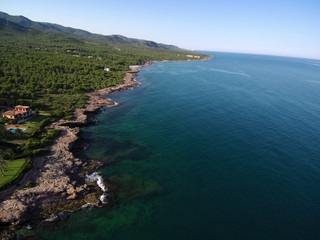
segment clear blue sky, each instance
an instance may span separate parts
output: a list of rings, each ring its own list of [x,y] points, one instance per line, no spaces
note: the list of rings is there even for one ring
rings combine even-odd
[[[53,0],[49,1],[37,0],[0,0],[0,10],[13,15],[23,15],[35,21],[50,22],[72,27],[79,28],[93,32],[107,35],[114,34],[119,34],[129,37],[151,40],[158,42],[176,45],[180,47],[189,49],[236,52],[255,53],[313,58],[320,59],[320,0],[192,0],[163,0],[159,1],[145,0]]]

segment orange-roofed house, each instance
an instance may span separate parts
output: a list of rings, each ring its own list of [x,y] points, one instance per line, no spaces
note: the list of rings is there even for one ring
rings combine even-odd
[[[32,117],[32,116],[36,113],[32,111],[29,106],[28,106],[16,105],[13,110],[10,110],[3,113],[2,116],[3,117],[14,120],[15,122],[20,123],[25,121]]]

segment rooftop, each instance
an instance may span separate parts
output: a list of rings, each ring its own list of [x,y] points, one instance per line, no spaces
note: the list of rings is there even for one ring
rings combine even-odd
[[[14,107],[16,108],[29,108],[29,106],[18,105],[16,106]]]
[[[14,116],[19,114],[19,112],[12,110],[11,110],[4,112],[3,115],[10,116]]]

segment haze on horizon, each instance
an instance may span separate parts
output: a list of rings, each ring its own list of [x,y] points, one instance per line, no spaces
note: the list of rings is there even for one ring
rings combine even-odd
[[[34,21],[55,23],[69,27],[77,28],[104,35],[119,34],[128,37],[150,40],[167,44],[173,44],[182,48],[202,50],[251,53],[320,59],[320,49],[319,45],[320,35],[320,1],[314,0],[273,0],[265,1],[245,0],[241,1],[233,0],[217,1],[219,0],[177,1],[165,0],[158,2],[143,0],[137,0],[133,1],[125,0],[112,1],[96,0],[87,1],[83,0],[72,0],[64,1],[60,0],[50,1],[31,0],[27,1],[21,0],[14,0],[8,1],[0,0],[1,6],[0,10],[11,15],[22,15]]]

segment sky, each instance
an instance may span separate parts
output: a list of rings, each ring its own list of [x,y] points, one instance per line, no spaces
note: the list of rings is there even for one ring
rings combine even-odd
[[[164,0],[158,1],[144,0],[47,0],[0,0],[0,10],[11,15],[22,15],[34,21],[55,23],[70,27],[77,28],[104,35],[119,34],[128,37],[150,40],[162,43],[171,44],[187,49],[229,52],[238,52],[310,58],[320,59],[320,0],[189,0]]]

